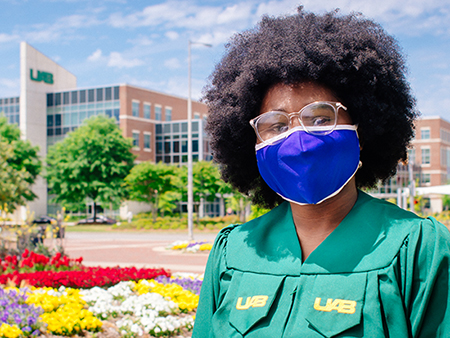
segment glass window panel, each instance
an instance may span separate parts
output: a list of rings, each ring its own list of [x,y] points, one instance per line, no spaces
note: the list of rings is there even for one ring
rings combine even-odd
[[[20,124],[20,115],[16,114],[15,117],[15,122],[16,124]]]
[[[55,117],[55,126],[61,126],[61,114],[56,114]]]
[[[63,126],[67,126],[71,125],[70,114],[68,113],[64,113],[63,116]]]
[[[108,117],[112,117],[112,110],[111,109],[107,109],[106,108],[105,113]]]
[[[184,122],[181,124],[181,128],[182,132],[186,132],[188,131],[188,127],[187,122]]]
[[[192,132],[198,132],[199,128],[198,130],[198,123],[197,121],[193,121],[192,124]]]
[[[61,128],[55,128],[55,135],[61,135]]]
[[[78,105],[73,105],[72,107],[71,105],[71,110],[72,112],[76,111],[80,110],[79,109]]]
[[[111,87],[107,87],[106,89],[105,87],[105,100],[108,101],[112,100],[112,89]]]
[[[118,86],[116,87],[114,87],[114,100],[118,100],[120,99],[119,95],[120,91]]]
[[[48,93],[47,96],[47,107],[52,107],[54,104],[54,97],[53,93]],[[6,99],[5,100],[6,102]]]
[[[139,102],[137,102],[133,101],[132,104],[132,116],[137,117],[139,117]]]
[[[94,102],[95,100],[95,90],[93,89],[89,89],[88,92],[88,102]]]
[[[157,142],[156,145],[156,154],[162,154],[162,142]]]
[[[164,127],[164,133],[170,133],[171,131],[171,125],[169,124],[165,124]]]
[[[70,92],[64,92],[63,95],[63,104],[65,105],[70,103]]]
[[[165,117],[166,121],[171,121],[172,119],[172,108],[170,108],[166,107],[165,110]]]
[[[172,163],[171,162],[170,156],[164,156],[164,163],[168,164]]]
[[[63,135],[65,135],[70,132],[70,127],[64,127],[63,130]]]
[[[86,101],[86,91],[84,90],[82,90],[79,92],[80,96],[80,101],[78,102],[82,103],[85,103]]]
[[[88,118],[89,118],[95,115],[95,111],[93,110],[89,110],[88,113]]]
[[[134,132],[132,133],[133,141],[133,146],[135,147],[139,147],[139,132]]]
[[[162,109],[160,106],[155,106],[155,120],[160,121],[161,121]]]
[[[86,111],[80,111],[79,114],[80,122],[81,124],[86,117]]]
[[[88,110],[92,110],[95,109],[95,104],[88,104],[87,107]]]
[[[52,115],[47,115],[47,127],[53,127],[54,125],[54,116]]]
[[[150,149],[150,134],[144,134],[144,148],[146,149]]]
[[[198,140],[193,140],[192,143],[192,151],[194,152],[198,152]]]
[[[103,101],[103,88],[97,88],[97,95],[96,99],[98,99],[95,101]]]
[[[71,103],[73,104],[77,104],[78,102],[78,91],[72,91],[71,94]]]
[[[180,158],[177,154],[176,156],[173,156],[173,162],[176,163],[180,162]]]
[[[14,115],[10,115],[9,118],[9,123],[12,124],[14,123]]]
[[[17,114],[20,110],[20,106],[18,105],[16,105],[15,110]]]
[[[56,93],[54,99],[55,99],[54,104],[54,105],[58,106],[61,105],[61,93]]]
[[[144,118],[149,119],[150,119],[151,113],[151,108],[150,104],[145,104],[144,102]]]
[[[173,152],[175,153],[179,153],[180,149],[180,146],[179,141],[174,141],[173,144]]]
[[[155,128],[156,134],[162,134],[162,126],[161,124],[157,124],[156,126],[155,124]]]
[[[156,160],[157,163],[162,161],[162,156],[158,156],[157,155]]]
[[[173,125],[172,123],[173,132],[175,133],[179,133],[179,123],[174,123]]]
[[[164,151],[166,154],[171,152],[170,149],[171,149],[171,145],[170,142],[165,142],[164,145]]]
[[[47,136],[53,136],[54,132],[53,128],[48,128],[47,131]]]
[[[71,125],[78,125],[78,114],[76,111],[75,113],[71,113]]]
[[[188,151],[188,144],[187,140],[183,140],[182,142],[181,140],[181,145],[182,153],[187,153]]]

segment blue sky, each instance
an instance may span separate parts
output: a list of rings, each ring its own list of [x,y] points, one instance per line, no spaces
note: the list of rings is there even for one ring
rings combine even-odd
[[[0,97],[18,96],[20,91],[19,84],[19,43],[24,40],[77,76],[79,87],[86,87],[125,83],[180,96],[187,97],[187,72],[188,40],[210,43],[214,47],[192,46],[192,81],[194,98],[199,98],[208,76],[224,52],[224,45],[234,33],[253,27],[263,14],[276,15],[293,13],[300,2],[291,0],[269,0],[263,1],[245,0],[223,1],[214,0],[164,1],[118,0],[0,0]],[[360,12],[382,24],[386,30],[397,38],[406,55],[409,67],[409,79],[417,100],[418,108],[424,116],[439,115],[450,121],[450,0],[305,0],[301,2],[307,11],[322,12],[340,8],[342,13]]]

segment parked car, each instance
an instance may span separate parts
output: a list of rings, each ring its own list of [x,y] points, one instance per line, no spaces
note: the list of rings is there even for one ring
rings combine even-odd
[[[102,215],[98,215],[96,218],[96,224],[114,224],[117,222],[113,219]],[[77,225],[84,224],[94,224],[94,218],[92,217],[88,217],[90,218],[79,220],[77,223]]]
[[[48,216],[42,216],[38,218],[33,220],[33,223],[36,224],[51,224],[52,222],[56,222],[56,219],[52,217]]]

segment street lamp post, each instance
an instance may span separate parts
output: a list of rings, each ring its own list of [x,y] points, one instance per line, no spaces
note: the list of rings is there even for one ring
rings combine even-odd
[[[188,203],[187,207],[188,211],[188,232],[189,240],[194,240],[193,231],[193,170],[192,147],[192,112],[191,89],[191,46],[194,44],[202,45],[208,47],[212,47],[212,45],[200,42],[194,42],[190,40],[188,42],[188,105],[187,109],[188,119],[188,176]]]

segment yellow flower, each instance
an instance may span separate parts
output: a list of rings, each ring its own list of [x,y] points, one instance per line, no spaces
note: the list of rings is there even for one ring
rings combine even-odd
[[[16,324],[15,324],[11,326],[9,324],[3,323],[2,323],[0,327],[0,337],[11,338],[16,338],[22,335],[23,335],[22,329],[21,331]]]

